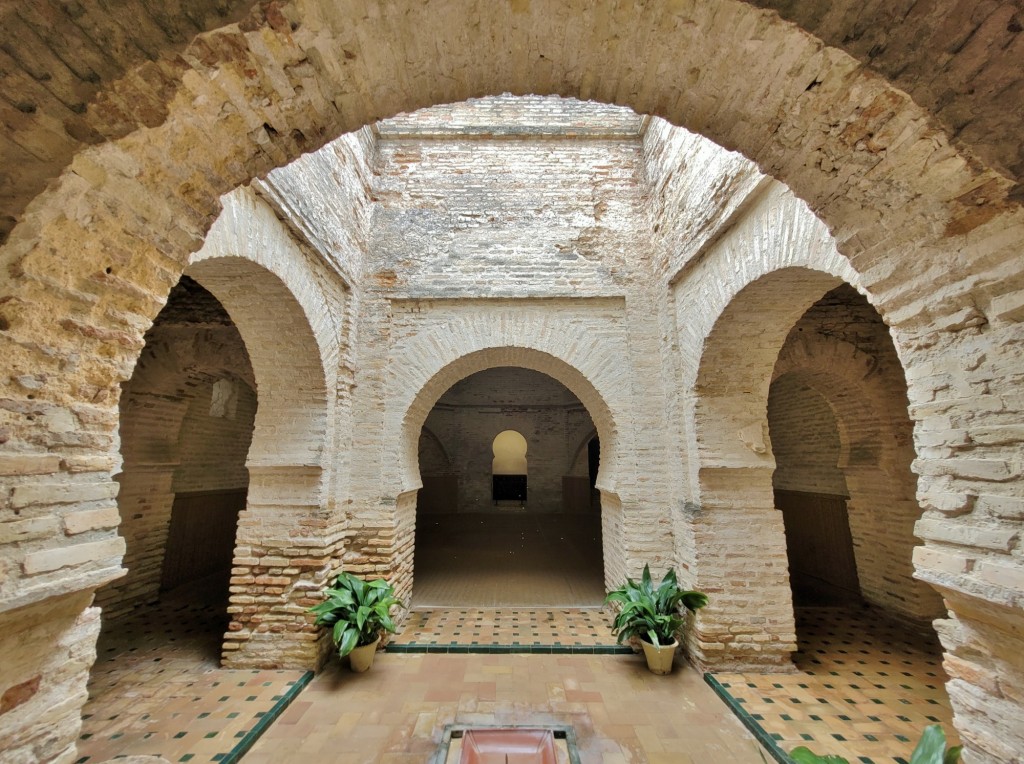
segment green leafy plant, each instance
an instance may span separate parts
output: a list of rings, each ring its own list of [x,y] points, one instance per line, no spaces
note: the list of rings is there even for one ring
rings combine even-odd
[[[390,613],[393,607],[402,607],[402,603],[394,595],[394,588],[384,579],[365,581],[349,573],[343,572],[337,575],[333,586],[325,590],[327,600],[308,609],[317,616],[315,625],[332,628],[332,638],[340,657],[344,657],[357,647],[372,644],[383,631],[395,633],[396,627]]]
[[[957,746],[947,749],[947,741],[943,728],[937,724],[926,727],[911,757],[910,764],[956,764],[960,761],[961,746]],[[807,747],[801,746],[790,752],[790,757],[798,764],[849,764],[848,760],[842,757],[832,755],[820,756],[811,752]]]
[[[684,621],[680,605],[692,612],[707,605],[708,599],[706,594],[696,591],[685,591],[679,587],[674,570],[669,570],[655,589],[650,573],[649,566],[645,565],[640,582],[627,578],[626,584],[608,594],[604,603],[617,603],[622,606],[614,620],[612,629],[619,643],[635,637],[655,645],[671,644]]]

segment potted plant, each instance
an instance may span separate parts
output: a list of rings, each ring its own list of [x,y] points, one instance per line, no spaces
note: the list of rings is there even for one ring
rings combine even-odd
[[[636,638],[643,648],[649,669],[653,673],[663,675],[671,672],[674,655],[678,645],[676,634],[685,622],[680,605],[692,612],[707,605],[708,599],[706,594],[696,591],[685,591],[679,587],[674,570],[669,570],[657,588],[653,586],[649,566],[645,565],[641,580],[637,583],[628,577],[625,585],[607,595],[605,603],[618,603],[621,607],[614,620],[612,630],[620,644],[626,640]]]
[[[325,594],[328,599],[308,610],[316,615],[315,625],[332,628],[332,638],[340,657],[349,656],[351,669],[358,672],[367,671],[371,666],[382,632],[395,632],[396,626],[390,614],[392,607],[403,605],[394,595],[394,588],[384,579],[365,581],[350,573],[342,572],[335,579],[334,586],[326,589]]]

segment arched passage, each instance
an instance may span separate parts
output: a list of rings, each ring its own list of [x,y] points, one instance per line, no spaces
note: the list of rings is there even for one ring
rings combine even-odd
[[[791,267],[767,273],[743,288],[719,315],[705,342],[693,392],[694,432],[697,464],[696,485],[700,510],[692,519],[696,539],[695,566],[700,587],[711,595],[712,603],[697,619],[692,648],[700,661],[786,667],[796,644],[782,517],[775,509],[772,488],[773,459],[767,429],[767,402],[772,370],[789,331],[804,312],[839,281],[836,276],[808,269]]]
[[[415,581],[411,603],[416,609],[487,608],[593,608],[601,606],[605,594],[600,511],[590,511],[589,483],[570,474],[580,432],[594,432],[591,416],[572,392],[545,373],[521,367],[496,366],[469,375],[445,391],[428,415],[421,439],[420,468],[423,487],[416,495]],[[451,461],[437,466],[435,438],[442,444]],[[583,487],[581,507],[578,485]]]
[[[402,388],[416,391],[415,397],[405,406],[400,428],[401,449],[404,459],[401,465],[405,488],[396,503],[395,523],[404,535],[414,536],[416,524],[416,493],[420,486],[418,455],[420,435],[429,414],[443,394],[456,383],[478,372],[497,367],[520,367],[540,372],[560,382],[582,402],[592,418],[596,428],[610,445],[607,461],[602,465],[599,483],[602,493],[602,527],[605,582],[618,580],[622,564],[622,527],[613,521],[621,510],[620,497],[613,491],[615,466],[616,424],[605,397],[581,371],[556,355],[529,347],[517,346],[488,347],[460,354],[459,347],[451,347],[454,359],[444,364],[445,354],[437,352],[437,346],[431,343],[432,356],[426,368],[403,364],[396,364],[396,373],[414,371],[426,378],[411,387]],[[413,592],[412,561],[413,544],[405,542],[408,557],[396,559],[391,568],[400,572],[398,587],[407,594]],[[502,330],[515,333],[514,327],[505,326]],[[432,371],[428,377],[424,373],[428,368]],[[585,363],[586,353],[579,358]]]
[[[922,512],[916,501],[916,479],[911,470],[914,453],[903,371],[888,332],[875,310],[850,287],[844,286],[828,293],[801,318],[788,337],[773,371],[773,394],[778,405],[785,385],[788,404],[799,408],[801,396],[796,386],[821,399],[832,413],[838,448],[832,465],[848,496],[849,524],[856,553],[858,576],[864,599],[892,616],[925,625],[945,612],[936,592],[913,578],[912,554],[917,542],[913,529]],[[832,490],[816,491],[813,477],[799,460],[780,463],[774,479],[777,490],[783,482],[797,492],[809,484],[813,492],[831,494]],[[814,442],[814,416],[804,419],[797,409],[788,415],[776,410],[774,419],[806,443]],[[780,470],[786,473],[780,483]]]
[[[616,428],[612,413],[602,395],[583,373],[554,354],[527,347],[489,347],[467,353],[440,368],[421,386],[408,408],[402,423],[403,463],[405,486],[418,484],[418,452],[414,449],[418,443],[418,434],[430,411],[447,389],[462,379],[485,369],[507,366],[516,366],[538,371],[557,380],[575,395],[591,414],[595,426],[603,441],[609,443],[607,460],[608,466],[601,479],[602,483],[610,488],[613,484],[615,432]]]
[[[294,586],[301,580],[304,587],[326,580],[335,551],[329,525],[309,522],[324,516],[324,452],[330,429],[331,402],[328,398],[322,351],[304,307],[278,275],[245,257],[217,256],[213,238],[208,250],[203,249],[186,272],[218,298],[236,324],[248,350],[259,400],[251,445],[246,462],[250,480],[246,509],[240,515],[231,582],[231,623],[225,636],[224,663],[232,667],[314,667],[323,658],[322,640],[312,641],[300,635],[315,632],[296,604],[306,603],[308,589]],[[279,632],[288,623],[293,639],[281,639]]]
[[[306,590],[284,585],[284,580],[325,580],[333,550],[323,532],[312,529],[308,520],[321,515],[324,489],[323,451],[328,431],[329,406],[321,353],[302,306],[277,275],[243,257],[199,257],[186,273],[215,295],[234,320],[250,356],[259,400],[251,445],[246,462],[250,482],[245,510],[240,514],[231,581],[231,623],[225,635],[224,661],[227,666],[297,667],[318,665],[322,649],[315,641],[280,639],[278,631],[286,622],[306,632],[314,631],[292,602],[305,602]],[[285,567],[300,572],[285,575]]]
[[[122,535],[126,538],[126,577],[99,591],[96,599],[108,618],[130,611],[134,606],[155,602],[161,593],[209,573],[227,573],[233,549],[238,502],[243,506],[248,477],[244,464],[251,440],[256,401],[252,369],[242,339],[221,305],[208,292],[186,276],[173,291],[167,305],[147,335],[147,344],[131,380],[126,384],[121,399],[120,438],[123,461],[118,480]],[[169,535],[191,510],[171,507],[217,494],[219,499],[207,501],[211,514],[207,536],[227,536],[226,549],[211,539],[204,549],[194,549],[198,544],[181,539],[169,546]],[[229,393],[221,410],[214,410],[214,392],[217,387]],[[212,596],[214,601],[227,594],[226,576]]]

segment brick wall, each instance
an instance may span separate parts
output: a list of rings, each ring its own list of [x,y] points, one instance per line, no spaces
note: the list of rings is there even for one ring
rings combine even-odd
[[[201,386],[191,400],[180,429],[179,462],[171,485],[175,493],[246,488],[248,484],[248,474],[245,468],[245,462],[251,441],[257,401],[256,393],[246,384],[236,379],[222,378],[226,380],[233,390],[234,401],[222,416],[210,411],[215,381],[208,382]]]
[[[835,417],[825,398],[807,385],[796,374],[786,374],[776,379],[772,384],[768,399],[768,419],[772,452],[776,461],[776,468],[773,474],[773,488],[783,490],[827,494],[844,497],[848,495],[845,479],[839,467],[841,444]]]

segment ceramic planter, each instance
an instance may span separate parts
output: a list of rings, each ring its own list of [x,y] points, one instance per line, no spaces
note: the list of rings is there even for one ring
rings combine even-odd
[[[365,672],[371,668],[380,639],[379,635],[376,640],[370,644],[354,648],[349,654],[351,670],[355,672]]]
[[[673,640],[670,644],[664,645],[654,645],[642,640],[641,641],[648,667],[651,672],[659,675],[666,675],[672,672],[674,656],[679,644],[677,640]]]

